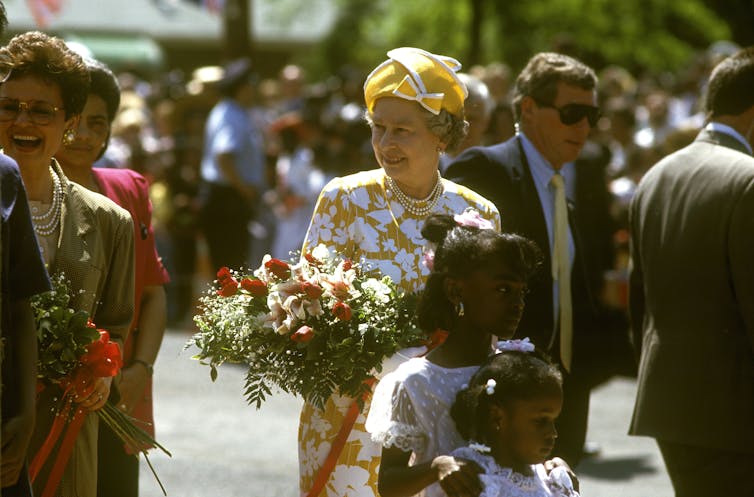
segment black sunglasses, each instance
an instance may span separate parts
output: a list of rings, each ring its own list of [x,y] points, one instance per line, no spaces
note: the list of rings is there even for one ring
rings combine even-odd
[[[538,106],[554,109],[558,111],[561,123],[568,126],[576,124],[586,117],[590,127],[595,127],[600,117],[600,110],[598,107],[582,104],[571,103],[560,107],[541,102],[535,99]]]

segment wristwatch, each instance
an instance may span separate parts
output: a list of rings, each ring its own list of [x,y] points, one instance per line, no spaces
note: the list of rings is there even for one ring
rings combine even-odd
[[[143,365],[146,369],[149,376],[153,376],[153,365],[147,362],[140,359],[132,359],[131,364],[137,363]]]

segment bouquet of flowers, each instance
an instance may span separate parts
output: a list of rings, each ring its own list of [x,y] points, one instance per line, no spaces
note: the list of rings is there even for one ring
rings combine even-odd
[[[74,440],[76,436],[69,436],[70,432],[76,433],[81,426],[85,413],[74,405],[74,398],[89,395],[97,378],[116,376],[122,366],[122,360],[119,345],[111,341],[107,331],[98,329],[91,321],[87,312],[70,308],[70,286],[62,272],[52,276],[53,289],[32,299],[31,304],[37,328],[39,354],[37,363],[38,391],[42,391],[49,386],[56,385],[63,391],[56,409],[56,418],[49,434],[30,466],[32,480],[61,438]],[[170,456],[170,453],[147,433],[132,422],[135,421],[109,402],[95,412],[125,444],[133,448],[157,447]],[[58,459],[63,458],[65,463],[72,447],[67,447],[65,439],[59,451]],[[148,463],[164,493],[166,492],[147,457],[146,449],[141,449]],[[58,485],[54,480],[51,485]]]
[[[401,349],[422,344],[424,339],[415,322],[415,296],[401,291],[389,277],[383,277],[363,264],[358,264],[330,252],[323,244],[302,258],[288,262],[265,256],[260,267],[252,272],[232,271],[224,267],[217,273],[219,289],[210,289],[200,302],[200,313],[194,318],[199,330],[186,346],[196,345],[200,352],[193,357],[210,366],[211,379],[216,380],[218,366],[224,362],[248,364],[245,384],[247,402],[259,408],[273,386],[285,392],[300,396],[319,407],[335,392],[361,400],[370,390],[369,379],[380,371],[383,359]]]

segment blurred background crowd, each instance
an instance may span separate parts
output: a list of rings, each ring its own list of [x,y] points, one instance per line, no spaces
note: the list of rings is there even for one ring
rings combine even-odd
[[[393,0],[318,0],[310,2],[253,0],[136,0],[125,10],[101,3],[32,0],[6,3],[10,23],[6,37],[33,27],[64,37],[71,47],[105,61],[118,75],[123,94],[107,153],[96,166],[132,168],[150,179],[157,247],[172,278],[167,290],[169,325],[189,325],[197,297],[215,275],[200,225],[201,166],[207,116],[219,100],[226,63],[243,57],[251,60],[253,95],[248,111],[265,159],[265,184],[252,223],[248,263],[255,266],[265,253],[284,258],[300,247],[318,193],[330,178],[376,167],[364,118],[362,86],[368,69],[384,57],[385,47],[414,46],[459,58],[470,94],[465,106],[471,133],[458,150],[449,151],[440,163],[442,169],[465,147],[503,142],[515,132],[509,96],[514,79],[526,60],[536,51],[551,50],[573,55],[598,70],[601,118],[585,151],[598,157],[614,199],[612,208],[618,257],[613,272],[606,275],[606,300],[619,310],[626,310],[625,273],[628,241],[626,208],[639,179],[658,159],[692,141],[703,122],[699,98],[712,65],[741,46],[754,43],[754,11],[748,1],[628,2],[553,0],[527,3],[431,0],[409,5]],[[141,56],[136,42],[146,37],[160,42],[164,55],[135,64],[128,61]],[[103,56],[105,38],[111,45],[108,56]],[[271,39],[273,27],[285,35]],[[116,15],[99,16],[103,8]],[[116,53],[112,46],[129,47]]]
[[[365,122],[361,86],[366,75],[354,67],[344,67],[338,74],[323,80],[311,80],[301,66],[290,64],[283,67],[275,77],[255,77],[255,97],[249,113],[262,138],[267,188],[261,195],[261,205],[249,228],[252,236],[248,260],[252,266],[266,253],[285,259],[301,245],[319,191],[330,178],[377,167],[369,145],[369,129]],[[110,146],[98,167],[130,167],[150,179],[157,247],[172,278],[168,291],[170,324],[186,324],[192,313],[195,299],[215,273],[207,258],[199,222],[201,167],[206,116],[220,98],[216,86],[223,77],[223,67],[206,65],[187,75],[178,70],[149,81],[126,71],[119,74],[124,96],[113,126]],[[662,157],[692,141],[703,123],[698,96],[712,65],[736,48],[734,43],[718,43],[698,54],[693,65],[672,77],[637,77],[621,66],[609,65],[600,71],[599,96],[602,117],[593,132],[590,152],[599,154],[614,201],[615,241],[619,256],[605,297],[619,309],[625,308],[625,275],[628,237],[626,209],[634,189],[644,172]],[[443,159],[444,164],[466,147],[498,143],[513,135],[515,130],[508,94],[515,74],[506,63],[500,61],[470,67],[462,75],[470,91],[465,108],[471,131],[466,141]]]

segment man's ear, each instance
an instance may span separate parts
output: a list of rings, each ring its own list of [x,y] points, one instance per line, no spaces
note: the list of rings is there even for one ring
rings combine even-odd
[[[520,102],[520,117],[523,119],[525,116],[527,119],[531,118],[532,113],[537,107],[536,101],[532,97],[527,95],[522,98]]]

